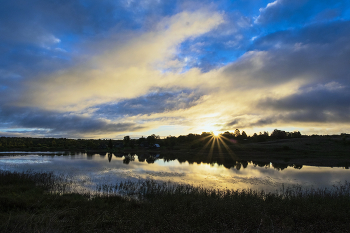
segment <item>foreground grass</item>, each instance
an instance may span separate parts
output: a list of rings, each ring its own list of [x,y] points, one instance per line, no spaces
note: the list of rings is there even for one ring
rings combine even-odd
[[[55,176],[50,173],[12,173],[0,170],[0,232],[345,232],[349,231],[350,201],[350,184],[346,183],[335,187],[331,190],[304,190],[300,188],[290,189],[281,194],[275,194],[245,190],[241,191],[227,190],[211,190],[185,185],[168,184],[168,183],[159,184],[153,181],[146,181],[137,183],[127,182],[112,186],[102,185],[97,188],[98,193],[92,193],[83,195],[70,193],[67,188],[67,178]],[[125,193],[124,197],[117,196],[116,193]]]

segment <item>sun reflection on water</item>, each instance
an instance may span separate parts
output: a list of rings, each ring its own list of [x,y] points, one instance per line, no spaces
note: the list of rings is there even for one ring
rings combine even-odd
[[[110,154],[110,156],[101,156],[98,154],[88,154],[81,153],[75,154],[56,156],[41,156],[37,155],[15,156],[4,156],[0,157],[0,169],[10,169],[16,171],[26,171],[30,169],[37,171],[49,171],[71,175],[76,178],[77,182],[81,181],[81,187],[93,188],[96,184],[103,183],[114,184],[119,182],[128,180],[135,181],[147,179],[151,179],[161,182],[170,182],[189,184],[208,188],[233,189],[246,189],[248,188],[271,191],[276,191],[284,184],[285,186],[297,184],[307,186],[314,185],[315,187],[324,186],[330,186],[338,182],[346,180],[349,174],[349,170],[338,168],[325,168],[305,166],[301,169],[297,169],[290,167],[278,170],[274,168],[271,164],[263,166],[257,165],[252,162],[237,162],[235,166],[228,168],[217,163],[212,163],[180,161],[176,159],[170,159],[160,154],[152,156],[153,161],[144,156],[135,154],[129,155],[122,155]],[[205,157],[217,156],[216,150],[227,153],[233,158],[237,157],[227,144],[231,142],[223,136],[215,137],[209,135],[202,149],[206,147],[208,150],[204,151]],[[11,162],[17,166],[9,166]],[[216,149],[214,154],[213,149],[215,144]],[[129,159],[127,164],[125,159]]]

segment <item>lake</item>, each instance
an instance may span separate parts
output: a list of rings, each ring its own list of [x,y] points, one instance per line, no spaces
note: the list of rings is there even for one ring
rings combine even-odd
[[[164,159],[160,154],[148,155],[133,155],[129,154],[121,155],[116,155],[108,153],[96,154],[57,152],[0,152],[0,169],[12,171],[25,171],[29,170],[36,171],[54,172],[56,174],[63,174],[69,176],[74,182],[74,190],[80,192],[90,191],[95,189],[97,184],[114,184],[119,182],[128,180],[135,181],[147,179],[151,179],[163,182],[171,182],[187,184],[209,188],[223,189],[227,188],[232,189],[245,189],[250,188],[256,190],[264,190],[270,192],[280,192],[283,186],[288,187],[298,185],[309,188],[319,188],[330,187],[349,180],[350,174],[350,170],[338,167],[292,166],[286,166],[282,167],[272,164],[255,164],[252,162],[238,162],[229,168],[219,164],[191,163],[175,160]]]

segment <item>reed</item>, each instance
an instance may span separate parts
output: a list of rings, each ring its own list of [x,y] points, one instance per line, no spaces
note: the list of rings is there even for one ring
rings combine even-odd
[[[99,184],[95,190],[79,194],[73,190],[74,182],[69,176],[30,171],[21,173],[4,171],[0,171],[0,232],[100,232],[104,231],[121,232],[252,232],[346,232],[349,226],[348,219],[350,212],[350,184],[345,182],[326,189],[306,189],[300,186],[282,188],[279,192],[271,193],[255,190],[224,190],[212,189],[168,182],[158,182],[154,180],[140,180],[136,182],[127,181],[113,185]]]

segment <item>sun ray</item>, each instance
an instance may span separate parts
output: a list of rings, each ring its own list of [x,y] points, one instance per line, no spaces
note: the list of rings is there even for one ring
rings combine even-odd
[[[224,141],[224,140],[221,139],[226,137],[220,137],[218,138],[228,152],[232,159],[237,160],[238,158],[237,156],[229,147]]]
[[[223,153],[223,151],[221,147],[219,139],[220,139],[219,135],[218,137],[215,137],[218,148],[219,153],[219,157],[218,155],[221,164],[224,164],[225,163],[225,159]]]
[[[208,154],[208,157],[207,157],[211,164],[211,161],[213,153],[215,143],[215,139],[213,136],[211,142],[212,140],[212,142],[210,150]]]
[[[231,143],[235,143],[236,141],[237,140],[231,139],[230,139],[222,135],[220,135],[220,137]]]
[[[203,153],[204,151],[209,145],[212,140],[214,140],[214,139],[212,136],[210,139],[203,147],[198,153],[199,154]],[[211,136],[207,136],[206,138],[209,137]]]
[[[219,137],[215,137],[218,147],[219,153],[222,153],[221,144],[220,146],[219,140],[220,138]]]
[[[198,139],[196,139],[192,142],[195,143],[196,143],[204,140],[210,137],[212,137],[212,135],[207,135],[209,136],[202,137]]]

